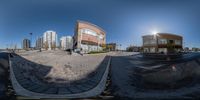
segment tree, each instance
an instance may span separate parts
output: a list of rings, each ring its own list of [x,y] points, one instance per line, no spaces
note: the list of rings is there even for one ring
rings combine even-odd
[[[50,44],[52,45],[51,46],[54,51],[56,47],[56,43],[54,42]]]
[[[112,51],[114,47],[112,45],[108,45],[107,48],[110,52],[111,49]]]
[[[106,48],[106,44],[102,44],[102,49],[105,50]]]
[[[45,41],[44,46],[45,50],[47,50],[49,48],[48,43],[48,41]]]

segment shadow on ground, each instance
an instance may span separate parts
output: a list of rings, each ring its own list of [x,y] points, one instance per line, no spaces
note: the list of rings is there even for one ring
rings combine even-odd
[[[9,79],[8,76],[9,78],[9,73],[8,69],[9,69],[8,57],[8,53],[0,53],[0,99],[2,100],[7,98],[7,93],[6,95],[7,89],[7,87]]]
[[[50,79],[51,78],[45,77],[48,73],[49,73],[52,68],[52,66],[48,66],[36,63],[22,57],[16,54],[15,53],[14,57],[18,57],[20,60],[24,62],[25,63],[21,63],[18,61],[13,62],[12,66],[17,80],[23,88],[24,88],[33,92],[47,94],[72,94],[84,92],[89,90],[93,88],[98,84],[102,77],[105,71],[107,63],[109,59],[109,58],[107,55],[104,59],[99,65],[93,72],[89,73],[83,78],[77,80],[69,81],[65,80],[61,78],[55,78],[55,79],[56,81],[53,82],[46,81]],[[68,68],[73,67],[71,66],[64,66]],[[55,82],[58,81],[63,81],[62,83],[58,82]],[[25,67],[28,66],[30,67]]]

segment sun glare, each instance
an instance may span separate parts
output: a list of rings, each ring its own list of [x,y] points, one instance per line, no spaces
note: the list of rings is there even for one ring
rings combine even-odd
[[[159,32],[156,31],[152,31],[152,34],[155,35]]]

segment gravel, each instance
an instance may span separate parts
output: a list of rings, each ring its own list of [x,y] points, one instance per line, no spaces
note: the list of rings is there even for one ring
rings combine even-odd
[[[64,51],[57,50],[55,51],[47,51],[39,52],[33,51],[18,53],[22,58],[23,59],[14,57],[12,61],[19,64],[21,68],[28,72],[32,71],[32,73],[36,74],[37,77],[44,81],[48,83],[65,83],[71,81],[81,80],[82,79],[87,78],[88,74],[93,73],[98,67],[98,66],[103,60],[106,55],[107,54],[88,55],[80,56],[82,55],[68,55],[68,53]],[[24,76],[29,77],[33,77],[25,72],[24,71]]]

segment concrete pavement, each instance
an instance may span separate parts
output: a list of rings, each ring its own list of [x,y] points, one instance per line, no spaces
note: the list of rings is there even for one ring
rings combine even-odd
[[[162,69],[169,68],[171,68],[171,64],[184,63],[186,62],[188,64],[180,64],[180,67],[184,66],[190,69],[194,68],[195,71],[195,69],[199,71],[200,63],[199,54],[192,54],[184,55],[183,58],[179,59],[170,62],[162,63],[165,61],[161,61],[158,59],[156,60],[143,58],[142,55],[126,56],[120,56],[120,54],[117,55],[119,56],[114,56],[112,57],[111,70],[111,75],[112,83],[111,87],[113,92],[113,95],[116,97],[127,98],[131,99],[136,98],[146,98],[150,99],[151,98],[159,98],[161,99],[166,98],[191,98],[193,97],[187,95],[189,94],[196,93],[200,91],[200,84],[195,82],[194,81],[195,84],[192,83],[187,86],[184,86],[180,88],[171,90],[172,89],[167,90],[163,89],[162,90],[150,89],[145,89],[141,82],[142,82],[142,80],[141,76],[139,76],[134,72],[149,73],[156,72]],[[160,66],[158,67],[151,67],[153,66]],[[196,65],[197,69],[195,67]]]

